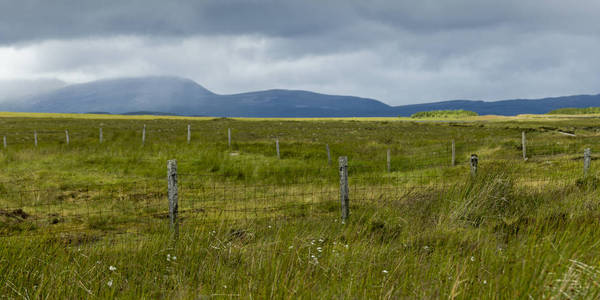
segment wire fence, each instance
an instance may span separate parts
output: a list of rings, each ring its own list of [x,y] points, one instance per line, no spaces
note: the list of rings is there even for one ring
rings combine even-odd
[[[86,232],[97,231],[117,233],[146,231],[152,228],[168,225],[169,208],[166,178],[144,179],[137,179],[113,184],[100,183],[81,186],[65,186],[37,189],[22,189],[16,180],[2,182],[0,193],[0,236],[29,235],[63,232]],[[337,180],[312,180],[300,178],[294,182],[283,184],[252,184],[216,177],[212,174],[199,174],[181,173],[177,184],[179,193],[179,216],[183,223],[194,224],[270,221],[298,218],[306,219],[317,218],[338,219],[340,209],[340,186]],[[463,193],[467,185],[472,184],[474,179],[467,173],[450,178],[428,175],[417,176],[400,173],[388,176],[349,176],[349,195],[352,214],[379,209],[390,209],[410,203],[425,205],[427,200],[444,198],[455,193]],[[512,178],[513,189],[530,193],[563,193],[568,190],[581,189],[581,174],[572,177]],[[496,180],[491,176],[482,180]]]
[[[523,160],[554,161],[567,157],[578,164],[583,158],[583,148],[600,148],[600,141],[594,136],[575,136],[560,134],[552,138],[532,135],[523,143],[521,135],[511,133],[514,137],[497,140],[493,136],[477,139],[466,136],[444,140],[413,140],[410,145],[389,143],[386,147],[365,145],[363,150],[369,159],[351,159],[349,183],[352,211],[393,206],[403,202],[442,197],[469,183],[469,155],[477,152],[483,165],[489,160],[514,162]],[[169,208],[167,198],[167,183],[165,178],[133,177],[125,179],[121,178],[118,183],[91,183],[41,187],[30,180],[11,180],[0,182],[0,235],[43,234],[48,232],[91,231],[130,232],[168,224]],[[225,173],[202,174],[192,170],[179,173],[179,211],[183,222],[227,222],[283,219],[288,218],[329,218],[339,213],[340,191],[336,162],[326,166],[325,144],[331,147],[330,157],[335,158],[344,148],[334,142],[324,143],[286,142],[285,135],[278,137],[282,158],[316,159],[306,153],[317,153],[324,163],[315,173],[321,176],[292,178],[273,184],[259,184],[247,182]],[[9,131],[5,136],[7,150],[16,145],[21,149],[53,145],[66,146],[68,134],[70,146],[100,142],[99,130],[76,128],[68,131],[54,130]],[[186,140],[186,128],[145,128],[132,125],[126,128],[103,127],[103,143],[110,143],[123,137],[138,136],[141,145],[143,135],[149,141],[158,140],[162,143],[175,139],[182,143]],[[570,173],[562,169],[560,175],[537,178],[525,175],[514,180],[516,186],[529,192],[545,192],[557,189],[576,188],[581,175],[580,169],[573,168]],[[264,154],[265,139],[252,140],[252,135],[231,145],[231,156],[238,151]],[[449,178],[440,173],[433,172],[416,175],[408,171],[452,167],[453,160],[462,175]],[[135,160],[163,165],[165,161],[146,157],[136,157]],[[229,147],[224,131],[222,139],[210,141],[223,148]],[[193,133],[209,133],[208,128]],[[274,142],[272,156],[276,156]],[[373,161],[381,162],[375,168]]]

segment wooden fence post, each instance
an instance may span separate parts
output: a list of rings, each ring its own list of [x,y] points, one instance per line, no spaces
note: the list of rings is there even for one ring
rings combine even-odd
[[[103,142],[103,130],[101,126],[99,129],[99,143],[102,144]]]
[[[456,165],[455,154],[456,154],[455,147],[455,141],[453,138],[451,146],[451,153],[452,151],[451,156],[452,154],[451,161],[451,165],[454,166]]]
[[[332,163],[331,158],[330,149],[328,144],[326,144],[327,160],[328,158],[328,165],[331,165],[331,161]]]
[[[7,141],[6,136],[3,136],[3,143],[5,150],[7,147]]]
[[[178,218],[177,220],[178,212],[178,198],[177,161],[175,160],[168,160],[167,165],[168,192],[169,210],[169,216],[171,228],[173,232],[177,235],[178,233]]]
[[[187,143],[190,144],[191,140],[191,126],[189,123],[187,126]]]
[[[476,176],[478,167],[478,156],[475,154],[471,154],[470,163],[471,168],[471,172],[472,176]]]
[[[146,135],[146,126],[144,123],[142,134],[142,145],[145,145]]]
[[[66,144],[69,145],[70,141],[69,137],[69,133],[68,130],[65,130],[66,140]]]
[[[37,131],[34,131],[34,144],[36,148],[38,145],[38,140]]]
[[[526,148],[526,135],[525,131],[522,131],[522,151],[523,159],[525,162],[528,158],[527,159]]]
[[[277,137],[276,140],[276,146],[277,158],[280,159],[280,152],[279,141]]]
[[[231,130],[232,129],[228,128],[228,146],[231,151]]]
[[[348,160],[346,156],[340,156],[339,159],[340,188],[341,213],[342,222],[344,223],[347,219],[349,215],[349,198],[348,175]]]
[[[591,152],[590,148],[585,148],[584,151],[584,177],[588,177],[586,176],[588,175],[591,163]]]
[[[391,150],[389,149],[387,149],[387,172],[391,172]]]

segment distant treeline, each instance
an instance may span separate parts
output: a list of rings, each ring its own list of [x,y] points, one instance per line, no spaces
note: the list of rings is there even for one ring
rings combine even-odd
[[[438,110],[418,112],[411,115],[411,118],[453,118],[473,116],[478,116],[478,113],[471,111],[459,109],[460,110]]]
[[[600,107],[588,107],[586,108],[563,108],[550,111],[548,114],[564,114],[568,115],[589,114],[600,114]]]

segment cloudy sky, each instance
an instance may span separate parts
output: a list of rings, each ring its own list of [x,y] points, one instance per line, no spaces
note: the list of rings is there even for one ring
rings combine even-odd
[[[530,98],[576,94],[600,94],[600,0],[507,0],[497,1],[475,0],[366,1],[358,0],[201,0],[197,1],[125,0],[0,0],[0,94],[11,95],[56,86],[105,78],[156,75],[173,75],[192,79],[216,93],[233,93],[272,88],[305,89],[325,93],[354,95],[373,98],[395,105],[453,99],[483,99]]]

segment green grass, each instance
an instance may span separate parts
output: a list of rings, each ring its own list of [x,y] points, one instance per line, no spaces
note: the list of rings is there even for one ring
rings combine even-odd
[[[441,122],[414,122],[409,120],[363,119],[258,120],[132,116],[60,115],[13,114],[0,117],[0,136],[7,135],[8,148],[0,151],[0,294],[10,298],[236,298],[415,298],[434,299],[595,298],[599,297],[600,235],[599,173],[594,161],[588,177],[582,178],[582,149],[591,146],[594,159],[600,148],[595,118],[546,119],[537,117]],[[178,159],[181,231],[175,240],[169,228],[166,194],[166,160]],[[339,218],[337,156],[349,156],[350,218],[344,225]],[[467,161],[472,152],[480,156],[478,176],[472,179]],[[527,135],[528,160],[523,162],[520,141],[523,130]],[[392,172],[386,172],[386,149],[392,150]],[[455,140],[457,165],[451,166],[451,140]],[[147,144],[141,145],[141,128],[147,124]],[[334,162],[328,166],[325,145],[329,144]],[[187,123],[192,125],[192,142],[188,145],[186,139]],[[274,137],[280,140],[281,160],[276,157]],[[227,141],[227,127],[232,129],[233,143],[230,150]],[[39,147],[33,147],[33,130],[38,131]],[[98,127],[104,130],[104,143],[98,143]],[[70,145],[65,144],[64,129],[71,133]],[[559,131],[575,133],[576,137],[561,135]]]
[[[460,110],[440,110],[424,111],[415,113],[411,115],[411,118],[417,119],[430,118],[457,118],[468,117],[479,116],[476,112],[459,109]]]
[[[569,115],[590,114],[599,114],[600,112],[600,107],[590,107],[586,108],[563,108],[550,111],[548,114],[559,114]]]

